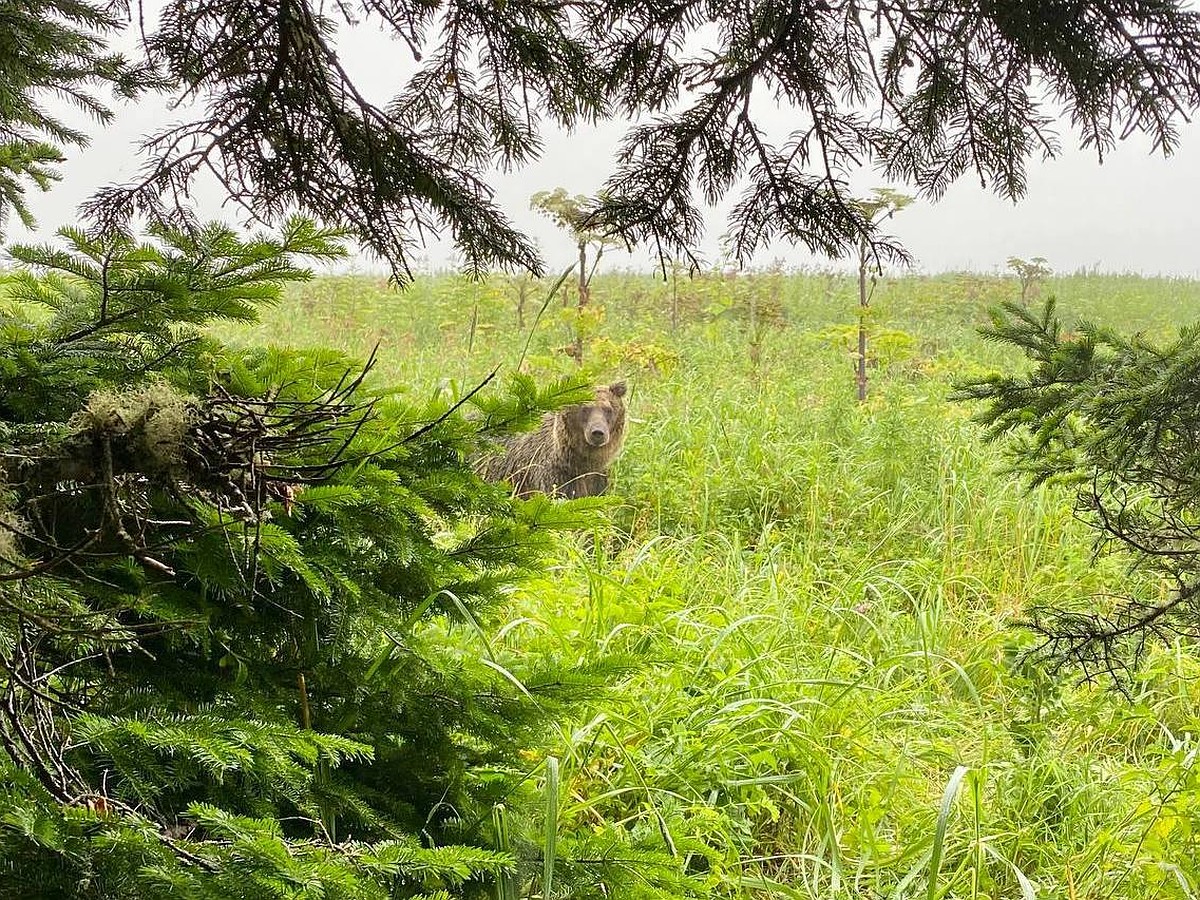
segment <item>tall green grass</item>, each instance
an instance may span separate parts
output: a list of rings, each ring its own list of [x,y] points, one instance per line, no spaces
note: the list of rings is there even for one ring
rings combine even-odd
[[[613,510],[589,543],[567,544],[544,576],[513,599],[512,623],[488,640],[499,652],[587,659],[608,652],[632,653],[647,661],[615,699],[595,703],[589,720],[564,726],[546,836],[623,826],[660,842],[718,897],[1188,898],[1200,896],[1200,769],[1196,767],[1200,661],[1183,647],[1165,648],[1151,658],[1128,698],[1031,667],[1019,655],[1030,638],[1012,626],[1032,604],[1093,602],[1104,593],[1152,590],[1114,558],[1097,558],[1067,496],[1050,489],[1029,493],[1004,472],[999,451],[982,443],[967,409],[946,402],[954,378],[1023,362],[977,337],[990,305],[1017,295],[1016,281],[967,275],[884,279],[875,288],[872,326],[878,351],[868,404],[854,404],[850,349],[856,313],[853,281],[836,273],[767,273],[743,277],[706,276],[677,284],[680,328],[669,327],[673,284],[638,275],[599,275],[592,291],[605,313],[587,345],[596,377],[625,374],[633,385],[627,448],[614,473]],[[399,296],[371,278],[327,278],[302,287],[242,340],[335,345],[361,356],[380,343],[378,377],[417,392],[464,391],[497,365],[514,366],[529,339],[528,367],[547,375],[574,365],[555,349],[570,341],[572,323],[555,298],[531,338],[527,327],[550,282],[535,289],[525,332],[516,327],[515,285],[501,278],[479,285],[441,276]],[[1198,317],[1200,286],[1194,282],[1082,275],[1047,282],[1063,312],[1155,335]]]

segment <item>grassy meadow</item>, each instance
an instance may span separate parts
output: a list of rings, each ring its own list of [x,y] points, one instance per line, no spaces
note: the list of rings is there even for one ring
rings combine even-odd
[[[1200,659],[1176,646],[1153,653],[1129,697],[1022,664],[1018,651],[1032,639],[1011,625],[1033,604],[1097,603],[1106,592],[1148,591],[1118,558],[1094,558],[1088,530],[1073,517],[1071,497],[1052,488],[1029,493],[1003,470],[1000,450],[984,444],[967,407],[946,401],[955,378],[1024,364],[978,336],[989,306],[1020,295],[1015,279],[969,275],[880,279],[873,292],[874,366],[868,403],[855,403],[851,351],[857,319],[856,281],[842,274],[769,272],[677,279],[601,273],[593,284],[593,309],[582,322],[586,364],[598,379],[628,378],[630,419],[625,451],[613,474],[613,506],[591,541],[567,541],[544,577],[513,597],[507,624],[487,637],[499,653],[580,658],[631,652],[647,662],[612,698],[597,699],[561,732],[560,832],[622,822],[674,854],[719,897],[840,898],[1192,898],[1200,896]],[[326,277],[298,287],[258,325],[224,331],[234,341],[336,346],[363,358],[379,343],[376,378],[418,395],[469,390],[497,366],[548,376],[569,372],[570,315],[555,297],[537,318],[551,283],[498,277],[483,285],[439,275],[398,294],[376,277]],[[1046,281],[1065,318],[1083,317],[1154,336],[1200,317],[1200,282],[1078,275]]]

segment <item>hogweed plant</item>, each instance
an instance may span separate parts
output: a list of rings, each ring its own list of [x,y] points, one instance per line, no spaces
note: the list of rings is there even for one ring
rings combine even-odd
[[[864,235],[859,243],[857,260],[859,312],[857,339],[856,375],[857,399],[861,403],[866,401],[868,387],[868,325],[871,297],[868,288],[868,276],[873,262],[877,271],[881,264],[876,246],[866,237],[868,231],[864,230]],[[855,201],[854,205],[864,218],[868,226],[872,229],[913,203],[915,198],[898,192],[890,188],[875,188],[872,198]],[[875,276],[870,276],[870,291],[874,290]]]

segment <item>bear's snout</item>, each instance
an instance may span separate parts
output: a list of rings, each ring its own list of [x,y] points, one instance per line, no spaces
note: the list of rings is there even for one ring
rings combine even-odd
[[[609,441],[609,433],[607,429],[600,426],[593,425],[587,432],[586,439],[590,446],[597,448],[603,447]]]

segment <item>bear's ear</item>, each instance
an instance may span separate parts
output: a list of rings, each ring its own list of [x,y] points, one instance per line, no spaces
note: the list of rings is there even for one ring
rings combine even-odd
[[[625,396],[627,388],[625,380],[611,384],[609,387],[610,392],[615,396],[619,398]]]

